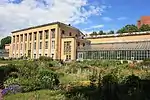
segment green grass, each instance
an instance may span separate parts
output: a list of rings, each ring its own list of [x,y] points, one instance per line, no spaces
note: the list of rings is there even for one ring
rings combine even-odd
[[[27,93],[21,93],[13,95],[7,95],[5,98],[4,96],[4,100],[65,100],[65,96],[63,95],[61,91],[57,91],[47,90],[38,90],[40,91],[36,91]]]

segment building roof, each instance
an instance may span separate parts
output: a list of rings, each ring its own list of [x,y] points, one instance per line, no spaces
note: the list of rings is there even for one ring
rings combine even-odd
[[[90,49],[86,50],[88,49],[85,50],[83,49],[79,49],[79,51],[92,51],[96,50],[94,51],[101,50],[150,50],[150,41],[139,41],[135,42],[124,42],[110,43],[106,43],[92,44]]]
[[[116,37],[120,37],[131,36],[144,35],[150,35],[150,31],[147,31],[143,32],[136,32],[128,33],[118,34],[114,34],[104,35],[90,36],[90,35],[85,37],[85,38],[90,39],[104,38]]]
[[[13,33],[14,33],[28,30],[37,28],[51,25],[58,24],[60,25],[61,24],[73,29],[77,30],[78,31],[82,34],[84,35],[80,30],[70,25],[65,24],[60,22],[54,22],[46,24],[45,24],[31,27],[18,30],[10,32]]]

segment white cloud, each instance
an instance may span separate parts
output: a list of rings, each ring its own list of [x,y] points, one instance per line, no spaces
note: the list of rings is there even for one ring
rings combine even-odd
[[[89,18],[90,17],[94,15],[101,15],[104,10],[104,9],[108,8],[104,5],[98,6],[93,5],[87,0],[24,0],[18,4],[12,2],[15,2],[15,0],[0,0],[0,35],[7,35],[13,30],[29,27],[35,25],[43,24],[56,21],[60,21],[62,22],[74,24],[85,23]]]
[[[103,28],[105,26],[101,24],[99,25],[92,26],[88,28],[83,29],[86,30],[95,29],[99,28]]]
[[[112,21],[113,19],[109,17],[103,17],[101,18],[105,21]]]
[[[126,17],[121,17],[117,18],[117,20],[126,20],[128,18]]]

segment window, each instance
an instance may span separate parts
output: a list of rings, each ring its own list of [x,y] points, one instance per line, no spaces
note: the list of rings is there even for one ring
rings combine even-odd
[[[36,42],[34,42],[34,49],[36,49]]]
[[[69,36],[72,36],[72,33],[70,31]]]
[[[78,42],[77,45],[80,46],[80,42]]]
[[[23,35],[21,35],[20,37],[21,39],[21,43],[23,40]]]
[[[44,55],[47,57],[47,54]]]
[[[34,59],[36,59],[36,54],[34,54]]]
[[[41,54],[38,55],[41,57]]]
[[[20,50],[21,49],[22,50],[23,45],[21,44]]]
[[[46,38],[47,40],[49,36],[49,30],[45,30]]]
[[[52,41],[52,49],[55,49],[55,41]]]
[[[25,45],[25,49],[26,51],[27,44],[26,42]]]
[[[40,31],[39,30],[40,40],[42,40],[42,35],[43,37],[42,33],[44,32]]]
[[[48,41],[46,41],[45,44],[45,49],[48,49]]]
[[[55,38],[55,29],[51,29],[52,38]]]
[[[32,33],[29,33],[29,39],[31,42],[32,38]]]
[[[27,34],[25,34],[25,41],[27,41]]]
[[[17,35],[17,42],[19,42],[19,35]]]
[[[36,40],[37,36],[36,37],[37,33],[38,32],[34,32],[34,40]]]
[[[15,43],[15,36],[13,36],[13,43]]]
[[[71,53],[71,41],[68,41],[64,42],[64,54],[66,55]]]
[[[69,61],[71,59],[71,55],[69,55]]]
[[[85,43],[83,43],[83,48],[85,45]]]
[[[63,36],[65,33],[65,31],[63,29],[62,32]]]
[[[40,42],[40,49],[42,49],[42,42]]]
[[[29,49],[31,50],[31,42],[29,45]]]

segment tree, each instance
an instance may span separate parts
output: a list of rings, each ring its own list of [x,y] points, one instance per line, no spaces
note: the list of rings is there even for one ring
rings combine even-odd
[[[150,26],[146,24],[145,26],[145,24],[143,25],[138,29],[141,31],[150,31]]]
[[[98,33],[98,35],[103,35],[104,33],[101,29]]]
[[[94,36],[98,35],[97,32],[95,32],[95,31],[91,33],[90,36],[93,36],[96,35]]]
[[[127,33],[138,32],[139,30],[137,26],[132,24],[133,25],[127,25],[116,32],[119,33]]]
[[[114,34],[115,33],[112,29],[109,33],[108,31],[108,34]]]
[[[3,49],[5,48],[5,44],[10,44],[11,42],[11,36],[8,36],[4,38],[1,40],[1,47],[0,45],[1,49]]]

